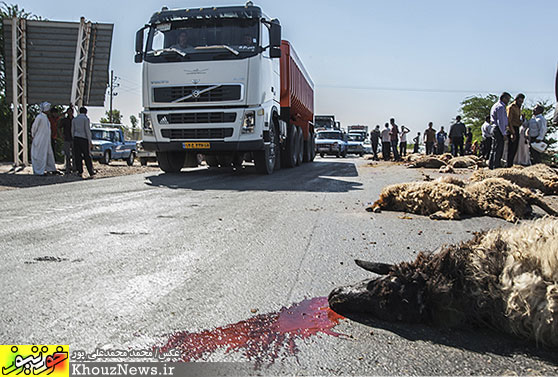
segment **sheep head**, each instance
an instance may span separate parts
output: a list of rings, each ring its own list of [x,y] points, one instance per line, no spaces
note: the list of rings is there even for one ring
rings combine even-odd
[[[384,321],[425,322],[426,312],[424,302],[424,297],[426,285],[426,281],[422,274],[418,273],[411,274],[405,273],[400,273],[398,267],[392,265],[354,260],[361,268],[384,276],[374,279],[369,279],[356,284],[337,288],[332,291],[328,298],[330,307],[335,311],[343,314],[358,313],[369,314]]]

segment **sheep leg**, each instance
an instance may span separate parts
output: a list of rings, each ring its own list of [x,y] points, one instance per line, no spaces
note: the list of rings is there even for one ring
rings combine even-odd
[[[544,210],[544,211],[550,215],[554,216],[558,216],[558,212],[553,209],[543,200],[536,196],[532,195],[528,198],[529,205],[530,204],[532,204],[537,206]]]
[[[454,209],[450,209],[443,211],[441,210],[434,213],[429,216],[431,219],[438,220],[456,220],[460,219],[460,216],[458,211]]]

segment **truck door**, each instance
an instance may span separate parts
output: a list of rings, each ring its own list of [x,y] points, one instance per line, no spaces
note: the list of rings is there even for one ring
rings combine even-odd
[[[123,158],[125,151],[122,149],[124,148],[123,141],[121,137],[121,133],[119,132],[115,132],[113,133],[114,137],[114,159],[119,159]]]

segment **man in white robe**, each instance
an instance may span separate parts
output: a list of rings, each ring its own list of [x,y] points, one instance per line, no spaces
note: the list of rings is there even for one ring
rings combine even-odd
[[[55,160],[51,146],[51,127],[46,113],[50,110],[51,105],[47,102],[43,102],[40,106],[41,113],[37,116],[32,125],[31,131],[32,139],[31,156],[32,160],[33,172],[36,175],[43,175],[47,172],[56,172]]]

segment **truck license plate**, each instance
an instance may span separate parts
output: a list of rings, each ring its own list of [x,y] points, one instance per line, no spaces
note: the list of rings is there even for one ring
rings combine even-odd
[[[186,142],[184,143],[183,144],[183,148],[186,149],[210,149],[210,143],[208,142]]]

